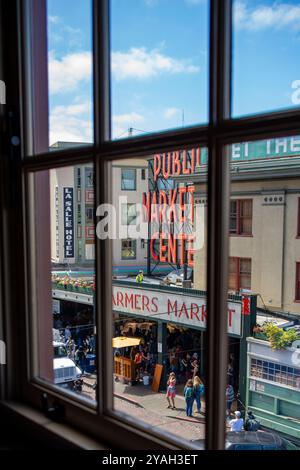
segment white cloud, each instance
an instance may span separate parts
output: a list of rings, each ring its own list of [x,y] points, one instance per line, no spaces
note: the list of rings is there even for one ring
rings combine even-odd
[[[135,127],[145,120],[144,116],[140,114],[135,112],[130,112],[132,113],[128,113],[116,115],[115,114],[112,118],[113,123],[112,128],[113,139],[114,138],[122,137],[129,133],[129,129],[133,127],[132,132],[135,133]]]
[[[57,16],[53,16],[49,15],[48,17],[48,21],[53,24],[58,24],[60,22],[60,18]]]
[[[53,109],[52,114],[53,115],[58,115],[62,113],[63,113],[70,116],[70,115],[75,116],[91,112],[91,103],[86,102],[84,103],[74,104],[66,106],[57,106]]]
[[[49,83],[50,93],[55,94],[64,92],[68,92],[76,90],[81,82],[86,82],[91,80],[92,62],[91,52],[84,51],[84,52],[73,53],[65,56],[60,59],[56,59],[53,51],[49,56]]]
[[[166,119],[170,119],[182,112],[182,110],[178,108],[174,107],[169,107],[171,108],[167,108],[164,112],[163,115]]]
[[[274,2],[273,5],[262,5],[252,8],[247,1],[238,1],[234,7],[234,21],[237,28],[255,31],[270,28],[278,29],[289,28],[296,30],[300,30],[300,3],[294,4]]]
[[[133,112],[129,113],[120,115],[114,115],[113,117],[113,121],[114,123],[119,125],[122,124],[129,124],[133,125],[134,123],[138,123],[143,121],[144,119],[145,118],[141,115],[137,113]]]
[[[201,69],[197,66],[189,64],[187,60],[179,60],[162,54],[157,49],[149,50],[143,47],[140,48],[132,48],[127,52],[112,52],[112,72],[117,80],[127,79],[130,78],[143,79],[156,76],[162,73],[168,73],[172,74],[183,73],[196,73]]]
[[[93,139],[93,131],[92,122],[90,116],[90,110],[91,108],[90,103],[84,103],[80,104],[74,103],[74,104],[67,106],[60,105],[55,107],[50,114],[50,145],[58,141],[75,142],[82,142],[91,143]],[[88,113],[88,118],[83,116]]]

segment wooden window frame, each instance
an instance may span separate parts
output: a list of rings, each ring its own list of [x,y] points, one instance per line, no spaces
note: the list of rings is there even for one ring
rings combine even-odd
[[[239,291],[242,289],[247,289],[249,288],[241,287],[241,275],[242,277],[241,270],[241,261],[245,260],[246,261],[250,261],[251,266],[250,273],[248,276],[250,276],[250,285],[249,290],[251,290],[251,279],[252,259],[250,258],[234,257],[230,257],[229,260],[231,260],[235,262],[235,273],[234,271],[235,277],[235,281],[236,287],[235,289],[231,288],[230,289],[232,290]],[[234,273],[229,273],[232,274]]]
[[[300,302],[300,262],[296,262],[295,277],[295,302]]]
[[[245,237],[249,236],[249,237],[253,236],[252,228],[253,216],[253,199],[231,199],[230,203],[231,202],[236,202],[236,216],[235,214],[236,222],[236,232],[230,231],[230,235],[233,236],[245,236]],[[243,216],[241,214],[241,208],[242,204],[246,201],[251,203],[251,232],[243,232],[242,229],[242,220]],[[230,217],[231,219],[231,215],[230,213]]]
[[[111,260],[112,248],[110,242],[96,239],[96,318],[98,335],[101,339],[97,346],[99,378],[97,392],[97,406],[93,407],[76,398],[60,393],[57,388],[31,377],[30,373],[34,352],[29,356],[30,346],[36,341],[29,335],[32,318],[29,295],[33,282],[27,261],[34,252],[28,233],[28,183],[33,173],[54,168],[93,162],[95,171],[95,206],[111,200],[111,167],[115,160],[146,156],[154,153],[207,145],[209,154],[208,171],[208,220],[207,289],[206,448],[210,450],[224,449],[225,436],[225,395],[227,360],[227,329],[225,312],[227,307],[230,180],[228,146],[234,143],[299,134],[300,108],[233,119],[231,115],[231,71],[232,5],[230,0],[210,0],[209,93],[209,124],[114,141],[110,141],[110,78],[109,11],[108,0],[93,0],[93,72],[94,94],[94,143],[85,147],[58,150],[52,153],[42,147],[48,136],[48,116],[44,111],[44,120],[36,119],[42,109],[48,110],[46,35],[46,0],[10,0],[0,15],[2,40],[1,44],[0,65],[4,69],[3,80],[8,83],[7,98],[11,111],[6,117],[8,130],[0,144],[1,155],[6,164],[2,177],[1,191],[6,196],[1,199],[1,208],[8,206],[10,210],[5,212],[1,227],[3,282],[3,296],[6,300],[3,318],[8,360],[12,366],[6,370],[4,397],[10,400],[20,400],[41,409],[41,393],[47,393],[50,399],[57,398],[65,408],[65,421],[115,446],[130,449],[180,449],[185,447],[182,440],[152,433],[143,423],[136,424],[127,417],[112,411],[113,399],[111,335],[111,283],[105,281],[112,278]],[[20,145],[12,146],[11,136],[20,136]],[[16,366],[20,372],[16,378]],[[122,433],[122,443],[118,437]]]
[[[137,187],[137,170],[134,168],[128,168],[125,167],[121,168],[121,191],[136,191]],[[123,170],[129,170],[133,171],[135,176],[134,179],[134,187],[129,189],[123,187]]]

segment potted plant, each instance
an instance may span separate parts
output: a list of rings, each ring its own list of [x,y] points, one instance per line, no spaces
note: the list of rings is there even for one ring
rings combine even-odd
[[[284,330],[273,323],[267,322],[263,327],[263,331],[266,335],[267,338],[271,345],[272,349],[285,349],[291,345],[294,341],[298,339],[298,335],[295,329]]]

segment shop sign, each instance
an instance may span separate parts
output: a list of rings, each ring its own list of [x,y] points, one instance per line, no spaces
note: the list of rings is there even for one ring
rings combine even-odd
[[[69,187],[63,188],[64,214],[64,258],[66,259],[70,258],[74,258],[74,215],[73,192],[73,188]]]
[[[155,320],[162,320],[186,326],[191,328],[195,327],[203,330],[206,329],[206,298],[192,295],[169,292],[163,292],[155,290],[124,287],[115,285],[113,288],[113,294],[112,298],[113,310],[117,312],[135,315],[141,317],[149,317]],[[235,336],[242,336],[242,306],[241,302],[229,301],[227,314],[228,322],[228,333]]]

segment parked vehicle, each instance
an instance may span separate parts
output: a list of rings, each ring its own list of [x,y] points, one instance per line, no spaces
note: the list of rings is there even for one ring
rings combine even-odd
[[[184,270],[185,269],[181,268],[180,269],[176,269],[167,274],[164,278],[163,281],[168,284],[182,284],[184,277]],[[193,274],[193,269],[188,267],[187,270],[187,280],[191,280],[192,282]]]
[[[54,355],[53,363],[54,375],[54,384],[73,389],[74,387],[74,383],[82,376],[82,372],[80,368],[76,366],[73,360],[68,357],[67,351],[65,345],[61,342],[53,341]]]
[[[226,437],[226,444],[225,446],[226,450],[234,450],[238,451],[247,450],[247,451],[254,450],[299,450],[299,448],[291,442],[275,433],[260,430],[255,432],[251,431],[227,432]]]
[[[274,432],[260,430],[255,432],[251,431],[229,432],[226,433],[225,450],[237,451],[278,450],[300,450],[296,445],[287,439],[283,438]],[[201,449],[205,450],[205,440],[198,439],[191,441]]]

